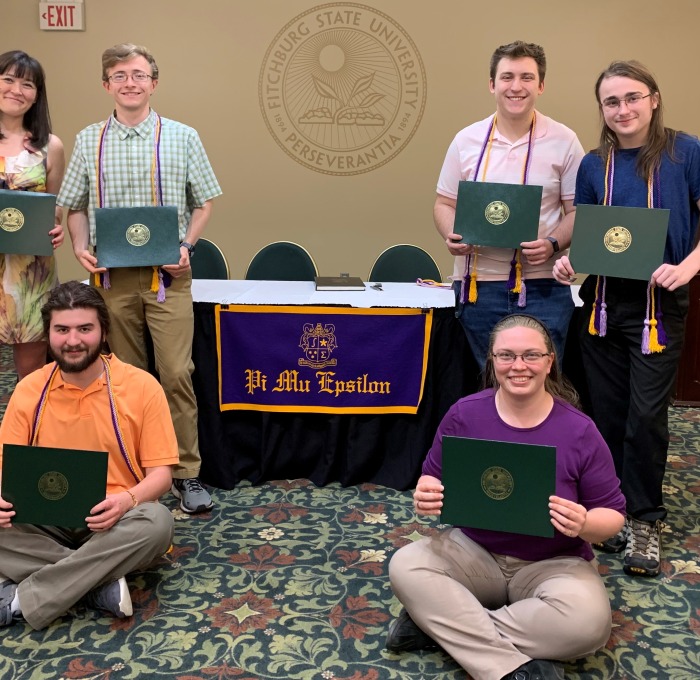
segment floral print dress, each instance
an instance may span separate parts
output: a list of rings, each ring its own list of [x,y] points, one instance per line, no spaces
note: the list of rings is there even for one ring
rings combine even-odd
[[[44,340],[44,335],[40,311],[50,292],[57,282],[56,263],[54,256],[32,256],[0,253],[0,343],[9,344],[17,344]],[[40,151],[23,151],[16,157],[0,157],[0,189],[46,192],[46,170],[47,148]]]

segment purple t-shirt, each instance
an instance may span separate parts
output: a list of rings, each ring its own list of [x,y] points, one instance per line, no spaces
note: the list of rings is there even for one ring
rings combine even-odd
[[[625,503],[609,449],[591,419],[567,403],[556,399],[551,412],[543,422],[532,428],[516,428],[505,423],[497,413],[493,389],[488,389],[460,400],[453,405],[443,419],[438,429],[432,446],[423,464],[422,473],[442,479],[442,436],[454,436],[551,446],[556,446],[556,487],[555,495],[581,504],[588,510],[599,507],[609,508],[625,514]],[[559,556],[579,556],[589,561],[594,557],[590,544],[577,537],[570,538],[555,530],[554,538],[549,538],[461,527],[462,532],[490,552],[507,555],[530,561],[537,561]]]

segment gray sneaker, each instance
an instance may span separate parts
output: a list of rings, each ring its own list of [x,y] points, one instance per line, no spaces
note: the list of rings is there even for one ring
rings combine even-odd
[[[10,580],[5,580],[0,585],[0,627],[4,627],[10,625],[16,620],[20,618],[20,615],[12,612],[11,604],[15,596],[17,589],[17,584]]]
[[[173,495],[180,500],[180,508],[187,513],[192,514],[204,512],[211,509],[214,504],[208,491],[203,487],[197,477],[185,479],[174,479],[171,488]]]
[[[133,612],[133,607],[126,581],[124,577],[115,581],[98,587],[92,590],[85,596],[84,600],[87,606],[91,608],[103,611],[117,618],[124,618],[132,616]]]
[[[628,517],[629,527],[629,536],[624,559],[623,570],[630,575],[655,576],[659,574],[660,570],[661,532],[663,524],[660,520],[650,523],[641,521]]]

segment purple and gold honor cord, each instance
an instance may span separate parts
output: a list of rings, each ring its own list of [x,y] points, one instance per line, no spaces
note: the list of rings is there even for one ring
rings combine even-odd
[[[667,337],[662,323],[661,296],[656,303],[656,285],[650,281],[647,286],[646,303],[646,313],[642,337],[641,350],[643,354],[660,353],[665,349],[667,342]],[[596,279],[595,297],[589,322],[589,334],[605,337],[607,330],[607,315],[606,292],[607,277],[598,275]],[[611,206],[614,187],[615,161],[615,154],[612,145],[607,154],[605,173],[603,205]],[[647,208],[660,207],[660,174],[658,168],[649,174],[647,181]]]
[[[464,304],[465,298],[471,303],[475,303],[478,297],[477,286],[477,265],[478,253],[475,245],[473,252],[467,256],[464,279],[461,287],[460,302]],[[513,254],[507,286],[510,291],[519,294],[518,307],[526,307],[526,287],[522,277],[521,249],[515,248]],[[474,173],[472,181],[479,181],[478,177],[483,160],[483,172],[480,180],[485,182],[496,128],[497,115],[494,114],[483,142]],[[536,121],[536,112],[533,112],[531,124],[529,129],[527,149],[522,171],[521,183],[527,185],[534,143],[534,133]],[[464,294],[468,286],[468,297]]]
[[[161,141],[162,123],[160,115],[154,112],[155,117],[153,151],[151,163],[151,183],[152,205],[157,206],[163,206],[160,147]],[[102,127],[99,137],[96,163],[97,185],[97,207],[105,207],[105,193],[104,162],[106,142],[106,136],[111,126],[112,115]],[[158,302],[165,302],[165,285],[163,279],[163,273],[159,267],[153,267],[153,276],[151,284],[151,291],[157,293]],[[110,288],[109,273],[108,271],[101,275],[96,273],[94,279],[96,287]]]
[[[112,384],[110,364],[105,355],[100,355],[104,367],[105,377],[108,393],[112,423],[121,454],[130,472],[138,484],[143,479],[137,467],[132,458],[122,432],[120,419]],[[42,390],[33,420],[30,441],[31,446],[37,446],[39,432],[51,388],[55,377],[59,371],[59,365],[55,362],[48,379]]]

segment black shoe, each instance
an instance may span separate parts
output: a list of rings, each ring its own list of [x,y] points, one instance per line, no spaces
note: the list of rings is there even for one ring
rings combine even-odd
[[[502,680],[564,680],[564,676],[563,672],[559,666],[550,661],[537,659],[533,659],[520,667],[511,673],[503,677]]]
[[[413,651],[430,648],[436,648],[437,644],[413,622],[406,610],[403,608],[397,619],[390,625],[386,642],[386,649],[392,652],[400,652]]]
[[[602,542],[597,542],[592,544],[595,548],[607,553],[618,553],[623,551],[627,544],[629,536],[629,521],[627,518],[623,527],[618,533]]]

